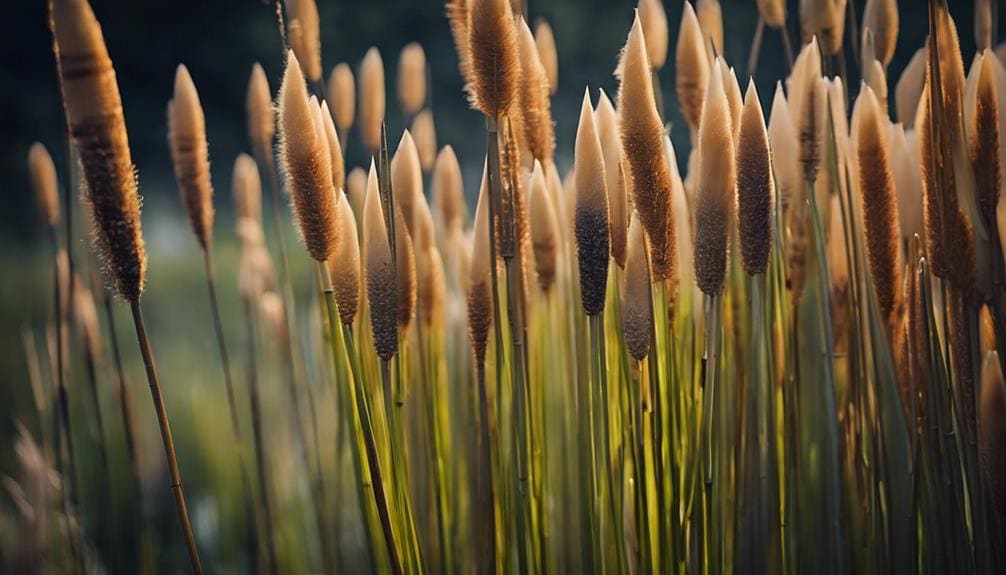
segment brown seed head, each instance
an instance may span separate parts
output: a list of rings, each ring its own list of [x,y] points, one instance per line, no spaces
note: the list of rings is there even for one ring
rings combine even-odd
[[[473,107],[489,117],[496,118],[505,115],[517,98],[521,72],[517,36],[509,4],[506,0],[471,0],[471,10],[469,45],[469,59],[471,66],[470,99]]]
[[[676,92],[682,114],[692,130],[696,132],[700,123],[704,97],[709,80],[710,66],[705,47],[704,37],[697,18],[690,2],[685,1],[676,50]],[[621,104],[618,108],[624,112],[625,108]],[[641,217],[645,223],[645,216],[641,213]],[[648,233],[653,237],[652,233],[648,228]]]
[[[863,15],[862,28],[864,35],[867,29],[871,30],[874,36],[875,56],[886,68],[893,57],[897,41],[899,29],[899,14],[896,0],[867,0]]]
[[[544,68],[548,80],[550,93],[555,94],[558,87],[558,65],[556,45],[552,29],[547,20],[543,18],[537,18],[534,35],[539,58]]]
[[[397,87],[399,102],[405,115],[412,115],[419,111],[425,103],[427,90],[426,81],[426,58],[425,53],[421,45],[415,42],[411,42],[402,49],[399,59]]]
[[[974,100],[973,122],[970,129],[971,139],[969,145],[974,176],[975,190],[979,211],[987,228],[993,227],[999,200],[1002,175],[1002,170],[1000,149],[999,114],[996,73],[993,61],[994,55],[987,51],[980,56],[976,93]]]
[[[328,87],[328,103],[330,104],[335,123],[339,130],[345,132],[349,130],[353,123],[355,111],[355,83],[353,73],[349,65],[343,62],[336,65],[330,73]]]
[[[360,278],[360,251],[356,221],[354,215],[344,194],[338,192],[337,209],[338,214],[337,219],[340,227],[339,240],[328,263],[333,281],[334,295],[338,308],[341,322],[345,325],[352,325],[358,309],[361,285]]]
[[[376,168],[372,160],[368,179],[366,200],[364,210],[363,241],[365,276],[376,352],[381,359],[388,360],[397,352],[397,324],[399,302],[395,284],[395,263],[392,258],[378,184]],[[405,242],[396,245],[396,251],[405,251]]]
[[[463,214],[465,208],[461,170],[455,153],[452,147],[448,145],[441,149],[435,164],[431,182],[431,199],[441,224],[449,236],[451,231],[461,229]]]
[[[661,0],[640,0],[637,6],[637,15],[641,22],[645,41],[645,46],[649,62],[653,69],[659,70],[663,67],[666,61],[669,43],[668,34],[668,24],[666,14]]]
[[[905,126],[914,126],[917,111],[925,80],[928,57],[928,50],[924,47],[917,50],[903,71],[895,86],[895,102],[898,120]]]
[[[757,0],[757,6],[761,17],[767,26],[774,28],[780,28],[785,25],[786,15],[786,4],[785,0]]]
[[[608,196],[612,256],[620,267],[624,268],[626,253],[626,237],[628,222],[622,151],[618,118],[613,105],[603,90],[601,90],[598,105],[595,113],[599,138],[602,147]]]
[[[821,78],[821,60],[815,39],[804,49],[805,61],[798,80],[794,73],[794,95],[790,103],[793,111],[799,142],[799,157],[804,182],[815,182],[821,160],[827,110],[827,89]]]
[[[810,42],[811,38],[816,36],[821,43],[821,48],[825,55],[834,55],[842,49],[845,25],[847,0],[803,0],[800,4],[800,20],[804,43]]]
[[[771,246],[773,222],[774,186],[768,136],[756,89],[752,79],[749,83],[745,99],[738,142],[737,162],[738,224],[741,255],[745,271],[751,275],[766,273]]]
[[[539,285],[543,292],[548,293],[555,282],[557,262],[557,255],[558,245],[561,240],[558,224],[541,165],[536,160],[530,182],[530,231],[535,260],[535,266]]]
[[[598,315],[604,308],[609,260],[609,218],[603,157],[594,122],[589,93],[585,92],[576,139],[575,154],[576,209],[575,214],[575,231],[579,263],[582,304],[587,315]]]
[[[401,210],[406,225],[410,235],[414,235],[414,206],[418,199],[423,197],[423,186],[422,171],[418,151],[410,133],[406,130],[403,134],[391,163],[392,185],[394,192],[396,206]]]
[[[470,0],[446,0],[446,11],[459,61],[459,71],[466,87],[471,83],[471,68],[469,43],[470,21]]]
[[[286,5],[289,18],[289,28],[290,44],[303,68],[306,78],[313,83],[320,80],[322,72],[320,34],[320,22],[316,0],[287,0]]]
[[[633,212],[628,232],[627,256],[625,270],[625,284],[622,293],[622,330],[626,347],[635,360],[641,361],[647,356],[651,345],[651,333],[653,318],[650,297],[650,285],[651,281],[646,236],[637,212]]]
[[[247,90],[246,105],[249,139],[254,155],[261,160],[271,160],[273,151],[273,138],[275,134],[275,118],[271,94],[266,75],[260,64],[256,63],[253,67]]]
[[[381,126],[384,120],[386,103],[385,96],[385,82],[383,62],[380,53],[376,47],[372,47],[367,52],[360,65],[359,123],[361,139],[366,149],[373,152],[380,148],[380,142]]]
[[[490,251],[490,230],[488,214],[489,195],[486,175],[484,167],[474,223],[472,247],[469,268],[468,309],[469,333],[476,361],[480,363],[484,361],[488,339],[489,330],[492,324],[493,317],[490,287],[492,261]]]
[[[345,186],[345,171],[343,154],[342,149],[331,114],[326,101],[321,103],[321,114],[324,133],[330,157],[330,162],[333,184],[336,190],[343,190]]]
[[[147,264],[140,223],[140,201],[134,167],[131,160],[121,101],[114,70],[106,49],[100,26],[86,0],[60,0],[52,2],[52,24],[70,134],[76,144],[86,186],[85,197],[90,207],[94,233],[94,242],[103,264],[105,275],[115,286],[120,298],[137,302],[142,292]]]
[[[520,18],[517,25],[519,42],[518,43],[522,69],[521,98],[522,115],[526,141],[533,158],[543,162],[553,159],[555,148],[554,128],[552,123],[549,80],[545,68],[540,60],[534,37],[523,18]]]
[[[57,174],[52,158],[43,144],[36,142],[29,148],[28,159],[28,165],[32,185],[43,221],[48,226],[53,227],[58,223],[60,215]]]
[[[213,191],[210,179],[210,169],[204,115],[195,86],[185,65],[179,65],[176,73],[173,98],[168,104],[168,120],[169,142],[176,180],[193,230],[202,248],[207,250],[212,242],[213,220],[214,212],[212,198]]]
[[[985,357],[982,367],[979,424],[979,452],[982,472],[992,504],[992,512],[999,518],[1006,516],[1006,390],[1000,360],[996,351],[990,351]]]
[[[247,154],[241,154],[235,159],[232,178],[232,192],[236,217],[242,218],[261,223],[261,180],[256,161]]]
[[[427,108],[418,113],[413,120],[411,131],[418,154],[423,173],[428,172],[433,169],[437,154],[437,147],[435,126],[432,111]]]

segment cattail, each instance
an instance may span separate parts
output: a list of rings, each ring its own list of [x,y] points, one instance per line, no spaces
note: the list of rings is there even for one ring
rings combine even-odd
[[[466,86],[472,82],[471,61],[471,55],[469,45],[469,37],[471,24],[470,11],[470,0],[446,0],[446,11],[459,62],[459,72]]]
[[[411,42],[402,49],[399,59],[397,89],[399,102],[405,115],[412,115],[419,111],[425,103],[427,90],[426,81],[426,58],[425,53],[421,45],[415,42]]]
[[[916,235],[923,236],[923,199],[920,167],[921,163],[917,133],[913,129],[906,132],[899,124],[892,127],[890,136],[891,160],[898,203],[899,227],[903,241],[909,241]]]
[[[992,34],[993,27],[992,22],[992,0],[975,0],[974,5],[974,30],[976,46],[979,52],[992,48],[993,39]]]
[[[535,161],[530,183],[530,231],[539,286],[544,293],[548,293],[555,281],[556,273],[558,244],[561,240],[555,213],[547,187],[543,171],[539,162]]]
[[[344,194],[337,193],[338,197],[336,206],[338,225],[340,229],[339,238],[332,255],[328,262],[333,282],[334,297],[338,308],[341,322],[345,325],[352,325],[358,309],[360,293],[360,251],[356,221],[354,215]]]
[[[286,5],[290,21],[288,26],[289,30],[290,45],[297,57],[298,61],[302,63],[304,74],[309,82],[319,82],[322,72],[320,34],[320,20],[316,0],[287,0]]]
[[[793,86],[794,97],[790,105],[794,107],[795,122],[799,141],[799,159],[803,173],[804,182],[811,184],[815,181],[822,157],[823,137],[825,130],[825,119],[827,111],[827,93],[821,81],[821,59],[815,39],[804,49],[805,59],[799,82]]]
[[[397,325],[404,332],[408,330],[415,312],[417,293],[416,263],[413,245],[413,236],[407,227],[403,213],[400,209],[395,209],[396,269],[395,282],[397,302]]]
[[[327,262],[336,242],[334,221],[335,215],[335,192],[326,140],[319,107],[316,115],[308,99],[305,83],[296,56],[290,51],[279,97],[279,116],[282,164],[302,237],[312,258],[319,262]]]
[[[85,284],[79,276],[74,283],[74,303],[73,308],[74,322],[78,330],[78,335],[87,355],[91,361],[98,362],[102,355],[102,343],[99,317],[92,292]]]
[[[575,152],[575,169],[576,195],[575,228],[580,274],[580,284],[583,308],[589,317],[603,312],[609,262],[609,216],[603,156],[594,123],[589,92],[585,92],[576,139]]]
[[[434,168],[431,183],[431,197],[433,205],[440,219],[440,223],[449,235],[454,231],[461,231],[464,206],[463,185],[460,167],[455,153],[452,147],[448,145],[443,148],[438,155]]]
[[[899,29],[899,14],[896,0],[867,0],[863,15],[862,28],[864,36],[866,30],[871,30],[874,36],[875,58],[881,62],[885,68],[893,57],[896,47]]]
[[[506,114],[512,103],[517,100],[520,78],[519,51],[516,30],[507,0],[471,0],[470,30],[468,47],[471,66],[471,80],[469,88],[469,97],[473,107],[490,118],[498,118]]]
[[[778,191],[781,203],[784,210],[798,199],[801,194],[802,183],[798,161],[796,130],[791,119],[790,110],[781,83],[777,83],[772,106],[768,132],[772,151],[773,169],[779,187]]]
[[[785,0],[757,0],[757,6],[761,17],[767,26],[774,28],[781,28],[785,26],[786,14],[786,4]]]
[[[392,188],[394,191],[396,207],[401,210],[405,224],[410,235],[414,235],[414,206],[418,199],[423,196],[423,186],[422,171],[418,151],[410,133],[406,130],[403,134],[391,163]]]
[[[925,81],[926,70],[928,61],[928,49],[924,47],[916,51],[898,79],[895,88],[895,100],[897,117],[904,126],[914,126],[920,99]]]
[[[725,278],[729,235],[729,226],[733,223],[736,188],[736,168],[728,105],[723,89],[722,76],[714,73],[711,77],[702,112],[702,122],[699,129],[699,170],[697,183],[695,217],[695,264],[696,280],[701,292],[714,297],[722,292]]]
[[[618,118],[613,105],[605,92],[601,89],[596,114],[598,134],[602,147],[608,196],[612,256],[618,266],[624,268],[626,255],[627,211],[622,155],[622,146],[619,134]]]
[[[662,153],[663,127],[656,107],[641,22],[637,14],[630,32],[617,71],[620,82],[618,101],[622,147],[631,180],[632,200],[650,240],[652,272],[655,281],[670,279],[674,277],[675,246],[674,223],[671,212],[671,180]],[[679,42],[679,81],[682,76],[680,40]],[[686,3],[686,20],[692,8]],[[703,57],[701,65],[706,65]]]
[[[724,60],[721,58],[717,60],[718,65],[717,67],[722,76],[723,87],[727,100],[730,117],[731,131],[735,147],[736,148],[740,129],[741,117],[743,106],[743,100],[737,79],[735,74],[733,68],[729,68]]]
[[[232,192],[236,217],[240,219],[246,219],[261,223],[261,180],[257,165],[253,158],[245,154],[240,154],[235,160],[232,179]]]
[[[246,105],[249,139],[254,155],[262,159],[272,158],[272,144],[275,133],[275,119],[269,85],[264,71],[260,64],[257,63],[253,66],[247,89]]]
[[[1006,515],[1006,392],[1000,359],[996,351],[991,351],[986,354],[982,365],[979,425],[979,450],[982,472],[992,504],[991,514],[1001,521]]]
[[[534,38],[525,21],[521,17],[517,23],[519,52],[522,69],[521,94],[520,99],[525,138],[532,157],[542,162],[550,161],[554,155],[555,147],[554,129],[552,123],[549,80],[545,68],[540,59]]]
[[[550,94],[555,94],[558,87],[558,64],[557,51],[553,31],[548,21],[543,18],[537,18],[536,25],[534,33],[536,46],[539,58],[544,68],[549,85]]]
[[[996,220],[996,210],[999,200],[1002,174],[999,123],[999,113],[996,72],[993,61],[994,55],[986,50],[976,63],[978,76],[972,114],[973,120],[970,127],[971,139],[969,145],[975,185],[975,193],[979,210],[986,226],[991,226]]]
[[[657,70],[662,69],[666,61],[669,43],[668,34],[668,24],[666,14],[661,0],[640,0],[637,7],[637,16],[641,22],[648,60],[653,69]],[[691,10],[690,6],[685,10]]]
[[[738,228],[742,260],[745,271],[750,275],[766,273],[771,248],[774,195],[774,187],[767,131],[753,80],[748,85],[741,122],[737,153]]]
[[[864,80],[874,93],[880,107],[882,111],[887,112],[887,107],[888,95],[886,74],[880,61],[874,59],[866,68],[864,75]]]
[[[367,182],[368,178],[367,173],[363,168],[357,167],[348,174],[346,185],[346,194],[349,200],[351,208],[358,217],[358,222],[361,221],[367,192]]]
[[[395,285],[396,273],[388,239],[387,228],[379,192],[376,168],[372,160],[368,177],[366,198],[364,210],[363,240],[364,260],[367,294],[370,310],[375,348],[379,357],[387,361],[397,352],[398,298]],[[405,251],[403,242],[396,246],[396,251]]]
[[[646,236],[637,212],[633,212],[628,231],[627,255],[625,269],[625,278],[621,304],[622,320],[622,330],[626,347],[635,360],[642,361],[648,354],[650,349],[653,317],[650,299],[650,276],[649,261],[646,245]]]
[[[212,242],[213,220],[214,213],[204,115],[195,86],[185,65],[179,65],[176,72],[173,98],[168,104],[168,120],[169,142],[176,180],[193,230],[202,248],[206,251]]]
[[[336,125],[340,131],[346,132],[352,127],[355,113],[355,83],[353,73],[349,65],[345,63],[340,63],[332,69],[329,77],[327,101],[331,107],[331,111]]]
[[[360,133],[362,141],[367,150],[377,151],[380,147],[381,126],[384,120],[385,112],[385,83],[383,62],[380,53],[376,47],[371,47],[367,52],[360,65],[359,75],[360,79],[359,94]]]
[[[706,54],[704,37],[694,10],[689,2],[685,1],[676,50],[676,92],[682,114],[694,133],[699,127],[706,88],[709,82],[710,64]],[[640,216],[652,240],[652,232],[646,224],[646,216],[640,211]],[[619,109],[624,112],[625,108],[620,105]],[[655,261],[653,267],[660,269]]]
[[[141,231],[140,202],[134,166],[131,159],[121,101],[114,70],[105,46],[101,29],[88,3],[83,0],[60,0],[52,3],[52,24],[69,130],[78,150],[94,229],[94,242],[99,253],[107,276],[113,281],[119,296],[132,302],[138,302],[143,288],[147,262]]]
[[[863,213],[868,261],[880,309],[885,318],[890,318],[896,307],[901,286],[899,252],[899,236],[895,191],[887,140],[887,120],[881,111],[873,91],[865,85],[857,99],[853,121],[855,125],[857,159],[859,167],[859,182],[863,205]]]
[[[327,102],[322,102],[320,107],[322,120],[323,129],[329,152],[332,182],[336,190],[343,190],[345,186],[345,172],[343,152],[333,119],[328,107]]]
[[[413,119],[411,131],[419,157],[421,167],[423,172],[428,172],[433,169],[437,154],[437,147],[435,126],[432,111],[427,108],[418,113]]]
[[[483,364],[485,357],[489,332],[493,319],[491,285],[491,266],[496,264],[492,260],[490,250],[490,232],[488,213],[489,194],[485,168],[484,168],[474,223],[472,247],[469,268],[468,309],[469,334],[477,364]]]
[[[28,157],[28,165],[32,185],[43,221],[48,226],[53,227],[58,223],[60,215],[57,175],[52,158],[43,144],[36,142],[30,147]]]
[[[800,14],[801,28],[805,44],[810,42],[812,37],[817,37],[821,44],[821,49],[825,55],[830,56],[838,53],[842,48],[845,25],[845,14],[847,0],[802,0],[800,4]]]
[[[697,0],[695,7],[696,14],[703,33],[704,43],[710,63],[717,57],[723,58],[723,42],[724,38],[722,14],[722,10],[718,0]]]

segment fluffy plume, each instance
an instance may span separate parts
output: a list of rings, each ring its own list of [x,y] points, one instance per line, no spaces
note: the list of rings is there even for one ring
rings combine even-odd
[[[579,263],[581,295],[584,311],[591,316],[603,312],[609,262],[609,216],[603,157],[590,103],[589,92],[585,92],[576,139],[575,154],[576,207],[575,214],[575,231]]]
[[[827,108],[827,90],[821,79],[821,59],[815,39],[802,50],[803,65],[798,77],[794,71],[793,97],[790,102],[799,140],[799,157],[804,182],[815,182],[822,156],[823,138]]]
[[[561,240],[555,213],[547,187],[543,171],[539,162],[535,161],[530,183],[530,231],[539,286],[543,292],[548,293],[554,283],[556,274],[558,245]]]
[[[235,159],[232,178],[232,192],[236,217],[261,223],[261,181],[259,171],[255,160],[246,154],[241,154]]]
[[[651,343],[651,334],[653,318],[650,297],[650,276],[649,261],[646,244],[646,235],[637,212],[633,211],[629,225],[624,287],[622,293],[622,330],[626,347],[635,360],[642,361],[648,354]]]
[[[40,213],[45,224],[51,227],[57,224],[60,214],[57,176],[53,161],[49,153],[43,144],[36,142],[30,147],[28,155],[28,164],[31,181]]]
[[[367,150],[374,151],[380,149],[380,142],[381,126],[384,120],[386,103],[385,96],[385,82],[383,61],[377,47],[371,47],[367,52],[360,65],[359,75],[360,79],[359,96],[360,133],[362,141]]]
[[[697,132],[700,121],[705,93],[709,81],[710,67],[705,48],[704,37],[694,10],[689,2],[685,1],[676,50],[676,92],[682,114],[692,130]],[[646,217],[641,213],[641,217],[645,224]],[[647,232],[653,237],[648,225]],[[620,105],[619,110],[626,110]],[[658,267],[654,261],[654,268]]]
[[[796,131],[781,84],[777,83],[772,106],[768,132],[772,151],[773,163],[773,168],[779,187],[778,191],[784,212],[791,205],[798,201],[802,193],[802,180],[798,161],[797,140]]]
[[[364,210],[363,239],[364,260],[367,295],[370,310],[375,348],[379,357],[388,361],[397,351],[397,334],[398,300],[395,283],[395,263],[392,258],[379,190],[376,168],[372,160],[368,177],[366,198]],[[396,246],[396,251],[404,248],[404,242]]]
[[[311,257],[319,262],[327,262],[335,243],[335,190],[332,180],[330,160],[319,107],[316,115],[313,109],[318,106],[308,101],[305,82],[295,55],[290,52],[279,96],[279,119],[281,138],[281,155],[287,186],[291,194],[294,211],[298,221],[301,233]]]
[[[486,175],[484,167],[474,223],[473,232],[472,250],[469,267],[468,309],[469,333],[477,363],[484,362],[490,327],[493,320],[491,288],[490,286],[492,261],[490,251],[490,230],[488,212],[489,195]]]
[[[699,170],[697,182],[695,217],[695,268],[697,285],[707,295],[717,295],[722,292],[726,271],[729,228],[733,221],[736,189],[736,166],[727,99],[724,93],[721,74],[712,74],[706,96],[699,133]]]
[[[989,351],[982,364],[979,427],[979,450],[982,472],[992,504],[992,513],[1001,519],[1006,516],[1006,390],[1000,360],[996,351]]]
[[[471,70],[470,97],[473,107],[489,117],[496,118],[505,115],[518,96],[518,85],[520,81],[520,66],[517,36],[508,0],[471,0],[469,44]]]
[[[553,32],[549,23],[543,18],[539,18],[536,22],[534,34],[539,58],[544,68],[549,84],[550,93],[555,94],[558,87],[558,64],[557,51]]]
[[[695,7],[696,14],[703,33],[704,43],[709,60],[713,61],[716,56],[723,58],[723,45],[724,35],[723,30],[722,9],[718,0],[697,0]]]
[[[666,61],[669,43],[668,36],[668,24],[666,14],[661,0],[640,0],[637,9],[637,15],[642,24],[646,50],[650,65],[657,70],[662,69]]]
[[[355,83],[353,73],[349,65],[345,63],[340,63],[332,69],[329,77],[327,101],[331,107],[331,111],[337,128],[344,132],[348,131],[353,123],[355,112]]]
[[[410,235],[414,235],[414,205],[423,195],[423,183],[421,165],[417,149],[410,133],[405,130],[391,163],[392,187],[394,191],[396,205],[401,211],[404,218],[404,222]]]
[[[94,242],[101,257],[107,278],[114,284],[120,297],[137,302],[142,292],[147,263],[140,224],[140,201],[134,167],[132,163],[117,80],[105,46],[100,26],[86,0],[60,0],[52,3],[52,24],[69,130],[78,149],[94,231]]]
[[[298,61],[302,63],[304,74],[309,81],[316,82],[320,80],[322,72],[320,34],[320,22],[316,0],[287,0],[286,4],[289,21],[289,37],[290,45],[297,57]]]
[[[867,29],[871,30],[874,36],[875,56],[886,68],[893,57],[898,38],[899,26],[899,14],[896,0],[867,0],[863,15],[862,28],[864,36]]]
[[[664,136],[664,149],[665,161],[670,175],[671,185],[671,201],[676,247],[676,257],[675,261],[678,278],[678,289],[683,292],[688,289],[698,292],[694,279],[694,247],[692,231],[691,212],[690,204],[677,165],[676,153],[670,140],[669,136]],[[692,307],[696,314],[701,314],[701,306],[696,305]]]
[[[626,247],[626,237],[628,221],[624,176],[622,146],[619,132],[618,119],[614,107],[605,92],[601,89],[597,109],[595,113],[599,138],[602,146],[608,196],[612,256],[620,267],[625,267]]]
[[[431,200],[443,226],[449,235],[454,230],[461,231],[464,206],[463,183],[459,163],[452,147],[448,145],[441,150],[437,157],[431,181]]]
[[[413,119],[411,131],[418,154],[420,162],[423,172],[428,172],[433,169],[437,154],[437,147],[435,126],[432,111],[427,108],[418,113]]]
[[[275,118],[272,103],[272,98],[266,75],[260,64],[257,63],[253,66],[247,89],[246,105],[249,139],[254,155],[264,161],[271,161],[273,150],[273,138],[275,134]]]
[[[471,83],[471,57],[469,45],[470,17],[470,0],[446,0],[446,12],[451,30],[459,63],[459,72],[466,85]]]
[[[397,90],[399,102],[405,115],[412,115],[419,111],[425,103],[427,90],[426,81],[426,58],[425,53],[421,45],[415,42],[410,42],[401,51],[398,66]]]
[[[326,140],[330,158],[330,164],[333,184],[336,190],[342,190],[345,186],[345,171],[343,154],[339,138],[337,134],[333,119],[326,102],[321,103],[322,121]]]
[[[917,50],[903,71],[895,86],[895,101],[897,117],[904,126],[915,126],[916,116],[925,81],[926,70],[928,59],[928,49],[924,47]]]
[[[534,37],[522,17],[517,23],[518,33],[518,44],[522,69],[521,96],[522,116],[526,142],[533,158],[543,162],[550,161],[554,154],[555,146],[554,129],[552,123],[549,82],[545,68],[540,60]]]
[[[620,82],[618,101],[622,147],[631,178],[632,202],[649,237],[654,280],[662,280],[674,278],[675,244],[674,225],[671,212],[671,180],[662,153],[663,127],[656,107],[640,17],[636,17],[628,37],[617,72]],[[678,76],[680,81],[682,67],[679,59]],[[686,19],[692,8],[686,3]],[[704,57],[699,59],[702,66],[707,66]],[[708,77],[708,68],[703,76]],[[681,53],[679,40],[679,58]]]
[[[971,135],[969,145],[974,176],[975,190],[979,211],[987,227],[991,227],[996,220],[996,208],[999,202],[1002,173],[1000,142],[1000,114],[997,90],[997,81],[992,52],[985,51],[976,64],[979,68],[973,109],[970,114],[973,118],[969,131]]]
[[[900,125],[892,126],[890,141],[892,167],[898,200],[899,228],[903,239],[909,241],[916,235],[923,236],[923,204],[921,174],[920,169],[921,161],[918,138],[915,130],[910,130],[906,133]]]
[[[771,245],[774,197],[773,178],[767,131],[754,83],[750,81],[746,92],[738,142],[737,161],[738,223],[741,254],[745,271],[751,275],[766,273]]]
[[[362,221],[364,207],[367,190],[367,184],[368,176],[366,171],[360,167],[356,167],[348,174],[346,192],[352,209],[357,216],[358,223]]]
[[[805,43],[810,42],[812,37],[817,37],[821,44],[821,50],[828,56],[838,53],[842,47],[845,25],[847,0],[801,0],[800,5],[800,18],[802,35]]]
[[[340,229],[336,246],[328,263],[333,281],[334,295],[339,312],[341,323],[348,325],[352,325],[358,309],[360,293],[360,252],[357,227],[354,215],[344,194],[337,192],[337,224]]]
[[[786,4],[785,0],[757,0],[757,6],[761,17],[767,26],[774,28],[780,28],[785,26],[786,14]]]
[[[179,65],[176,72],[173,97],[168,106],[168,121],[169,141],[175,176],[191,226],[202,248],[207,250],[212,242],[214,212],[212,198],[213,191],[210,179],[210,169],[204,115],[195,86],[185,65]]]
[[[397,325],[403,331],[407,331],[415,313],[417,293],[416,262],[413,245],[413,235],[407,228],[402,211],[396,206],[395,216],[396,262],[396,274],[395,278],[397,303]]]

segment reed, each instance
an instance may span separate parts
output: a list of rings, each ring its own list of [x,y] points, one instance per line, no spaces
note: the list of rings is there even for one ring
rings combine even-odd
[[[413,116],[423,108],[427,97],[427,69],[425,53],[421,45],[415,42],[411,42],[403,47],[399,57],[398,66],[397,89],[398,99],[405,117]]]

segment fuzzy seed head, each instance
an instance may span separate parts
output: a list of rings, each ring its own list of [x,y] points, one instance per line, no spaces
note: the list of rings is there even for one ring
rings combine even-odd
[[[555,94],[558,87],[558,64],[557,51],[553,31],[548,21],[543,18],[539,18],[536,22],[535,32],[534,30],[535,41],[539,57],[545,71],[549,85],[550,94]]]
[[[395,204],[402,212],[405,224],[410,234],[414,234],[414,206],[418,199],[423,198],[423,182],[421,165],[417,148],[410,133],[405,130],[391,163],[392,186],[395,194]]]
[[[193,230],[202,248],[207,250],[212,242],[213,215],[212,189],[204,115],[195,86],[185,65],[179,65],[176,73],[173,98],[168,107],[169,142],[176,180]]]
[[[718,68],[722,76],[724,91],[727,99],[730,116],[731,127],[735,148],[736,148],[740,129],[741,117],[744,102],[740,90],[736,75],[735,74],[733,68],[729,68],[724,59],[717,59]]]
[[[489,197],[486,173],[484,168],[474,223],[472,247],[469,268],[468,307],[469,334],[476,359],[479,363],[484,362],[489,332],[493,317],[490,287],[491,274],[490,233],[488,210]]]
[[[520,99],[525,138],[532,157],[542,162],[551,160],[555,150],[554,128],[552,123],[549,80],[545,68],[540,60],[534,37],[523,18],[519,18],[517,25],[518,31],[518,43],[522,70],[521,93]]]
[[[398,76],[398,98],[404,115],[412,115],[419,111],[425,103],[427,90],[426,81],[426,58],[425,53],[421,45],[415,42],[410,42],[402,50],[399,57]]]
[[[432,111],[428,108],[418,113],[413,120],[411,132],[418,153],[421,166],[423,172],[428,172],[433,169],[437,155],[437,147],[435,126]]]
[[[342,190],[345,186],[345,171],[343,154],[341,145],[332,116],[328,107],[327,102],[322,102],[320,107],[323,129],[329,153],[333,184],[336,190]]]
[[[737,179],[739,242],[744,269],[750,275],[766,273],[771,248],[774,196],[774,186],[768,136],[757,93],[752,80],[748,86],[741,118],[737,154]]]
[[[772,106],[768,132],[771,146],[773,162],[773,169],[779,188],[780,202],[784,211],[791,205],[799,202],[802,195],[802,179],[798,158],[796,129],[793,124],[789,106],[780,83],[777,83]]]
[[[628,222],[622,148],[617,114],[608,96],[601,89],[598,105],[595,113],[599,138],[602,147],[608,196],[612,256],[620,267],[624,268],[626,255],[625,248]]]
[[[865,30],[871,30],[874,36],[875,56],[886,68],[893,57],[897,41],[899,29],[899,14],[896,0],[867,0],[863,15],[862,29],[865,36]]]
[[[389,360],[397,351],[397,337],[398,299],[395,283],[395,263],[392,258],[378,184],[376,168],[372,160],[368,178],[366,199],[364,208],[363,241],[365,276],[373,333],[375,349],[380,359]],[[404,241],[396,246],[396,251],[404,249]]]
[[[43,144],[36,142],[29,148],[28,159],[28,166],[32,185],[43,221],[48,226],[53,227],[58,223],[60,214],[57,176],[53,160]]]
[[[348,131],[353,124],[355,112],[355,82],[352,70],[348,64],[340,63],[333,68],[329,77],[327,102],[332,106],[332,112],[336,126],[343,132]]]
[[[627,255],[625,269],[625,284],[622,293],[622,331],[626,346],[633,358],[640,362],[648,355],[651,344],[651,331],[653,319],[650,297],[650,274],[648,252],[646,245],[646,235],[637,213],[633,212],[628,231]]]
[[[249,139],[254,155],[261,160],[271,159],[273,151],[273,138],[275,134],[275,119],[271,94],[266,75],[260,64],[256,63],[253,67],[247,90],[246,105]]]
[[[380,53],[376,47],[372,47],[367,52],[360,65],[360,92],[359,96],[360,132],[362,141],[366,149],[373,152],[380,148],[380,142],[381,126],[384,120],[386,103],[385,96],[385,76],[383,62]]]
[[[669,43],[668,36],[668,24],[666,14],[661,0],[640,0],[637,7],[637,13],[642,25],[648,59],[652,67],[657,70],[662,69],[666,61]]]
[[[993,0],[975,0],[974,30],[976,47],[980,51],[992,48],[993,35],[992,32],[992,8]]]
[[[582,304],[587,315],[595,315],[603,312],[609,262],[609,219],[603,155],[594,122],[589,93],[585,93],[577,133],[575,151],[575,172],[576,192],[575,231],[579,263]]]
[[[892,126],[890,140],[891,146],[891,160],[898,203],[899,227],[903,240],[908,241],[917,235],[924,237],[923,218],[923,196],[920,166],[921,161],[918,136],[914,129],[906,133],[900,125]]]
[[[709,81],[710,65],[705,46],[704,36],[698,20],[690,2],[685,2],[676,49],[676,92],[682,114],[692,130],[697,130],[700,122],[705,92]],[[620,105],[619,110],[625,110]]]
[[[488,117],[498,118],[506,114],[517,98],[521,74],[517,36],[509,3],[505,0],[471,0],[471,14],[469,40],[469,58],[471,65],[470,99],[473,107]]]
[[[337,191],[337,224],[340,228],[339,239],[328,263],[333,281],[334,295],[339,312],[341,322],[345,325],[350,325],[354,322],[358,309],[361,288],[360,275],[360,249],[356,221],[354,215],[344,194]]]
[[[432,202],[441,223],[449,236],[452,231],[460,231],[465,208],[462,175],[456,155],[452,147],[448,145],[441,149],[434,167],[431,184],[431,196]]]
[[[416,262],[413,244],[413,236],[406,226],[402,211],[396,206],[395,215],[396,255],[396,276],[395,276],[397,304],[397,324],[400,330],[407,332],[415,313],[417,294]]]
[[[554,284],[556,275],[558,245],[561,239],[555,212],[540,163],[536,161],[531,177],[530,186],[530,230],[536,270],[539,286],[544,293],[548,293]]]
[[[847,0],[800,0],[800,18],[802,35],[805,43],[809,42],[812,37],[817,37],[821,43],[821,48],[825,55],[834,55],[841,50],[843,42],[845,25]]]
[[[459,61],[459,71],[467,89],[467,85],[471,84],[471,56],[469,46],[470,20],[470,0],[446,0],[446,12]]]
[[[316,0],[287,0],[286,5],[290,21],[288,26],[289,32],[290,44],[303,68],[307,81],[316,82],[320,80],[322,72],[320,34],[320,22]]]
[[[261,181],[259,171],[255,160],[247,154],[241,154],[235,159],[232,178],[232,192],[236,217],[261,223]]]

